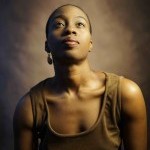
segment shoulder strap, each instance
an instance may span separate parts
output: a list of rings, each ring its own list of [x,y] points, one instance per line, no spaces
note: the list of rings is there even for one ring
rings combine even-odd
[[[32,108],[33,114],[33,122],[34,120],[33,128],[35,136],[39,138],[42,127],[44,122],[45,122],[46,116],[45,105],[43,97],[43,90],[45,83],[47,79],[39,83],[33,87],[31,88],[29,93],[30,95]]]
[[[108,79],[109,84],[108,82],[107,96],[108,98],[107,102],[107,106],[108,104],[110,108],[111,106],[112,115],[113,119],[118,126],[120,124],[121,110],[121,95],[120,93],[121,89],[120,84],[120,80],[122,77],[115,74],[109,73],[107,73]]]

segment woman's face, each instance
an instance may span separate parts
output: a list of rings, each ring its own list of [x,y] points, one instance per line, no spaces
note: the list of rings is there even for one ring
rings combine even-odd
[[[49,24],[48,35],[47,44],[48,42],[48,47],[51,51],[54,58],[55,59],[63,59],[70,58],[73,60],[79,60],[86,59],[88,53],[92,46],[90,27],[88,19],[86,15],[83,11],[76,7],[72,6],[63,6],[54,13]]]

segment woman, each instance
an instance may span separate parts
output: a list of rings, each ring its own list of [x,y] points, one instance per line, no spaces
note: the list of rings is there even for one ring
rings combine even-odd
[[[47,40],[45,43],[45,48],[48,54],[48,62],[51,64],[50,52],[52,55],[55,72],[55,76],[47,79],[34,86],[19,102],[14,113],[14,142],[15,150],[34,150],[38,149],[43,150],[112,150],[120,150],[122,141],[126,150],[146,150],[147,139],[146,112],[144,101],[141,91],[135,83],[128,79],[112,74],[99,71],[99,72],[91,70],[87,58],[88,53],[92,50],[91,25],[88,16],[82,9],[76,6],[68,4],[60,7],[53,12],[47,23],[46,32]]]

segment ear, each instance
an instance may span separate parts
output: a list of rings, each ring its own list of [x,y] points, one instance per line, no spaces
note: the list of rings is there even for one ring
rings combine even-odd
[[[48,43],[49,42],[45,41],[45,51],[48,53],[50,53],[50,49],[49,48]]]
[[[91,52],[91,51],[93,47],[93,43],[91,39],[90,42],[89,52]]]

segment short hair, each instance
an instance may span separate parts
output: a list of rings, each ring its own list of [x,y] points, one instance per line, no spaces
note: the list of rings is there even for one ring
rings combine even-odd
[[[85,11],[81,8],[80,7],[73,4],[67,4],[63,5],[54,10],[51,15],[50,15],[46,24],[46,38],[48,38],[48,34],[49,30],[48,31],[50,20],[51,22],[51,19],[56,12],[56,11],[65,6],[73,6],[81,10],[86,16],[88,20],[89,24],[89,30],[91,35],[92,33],[92,28],[91,23],[89,17]]]

